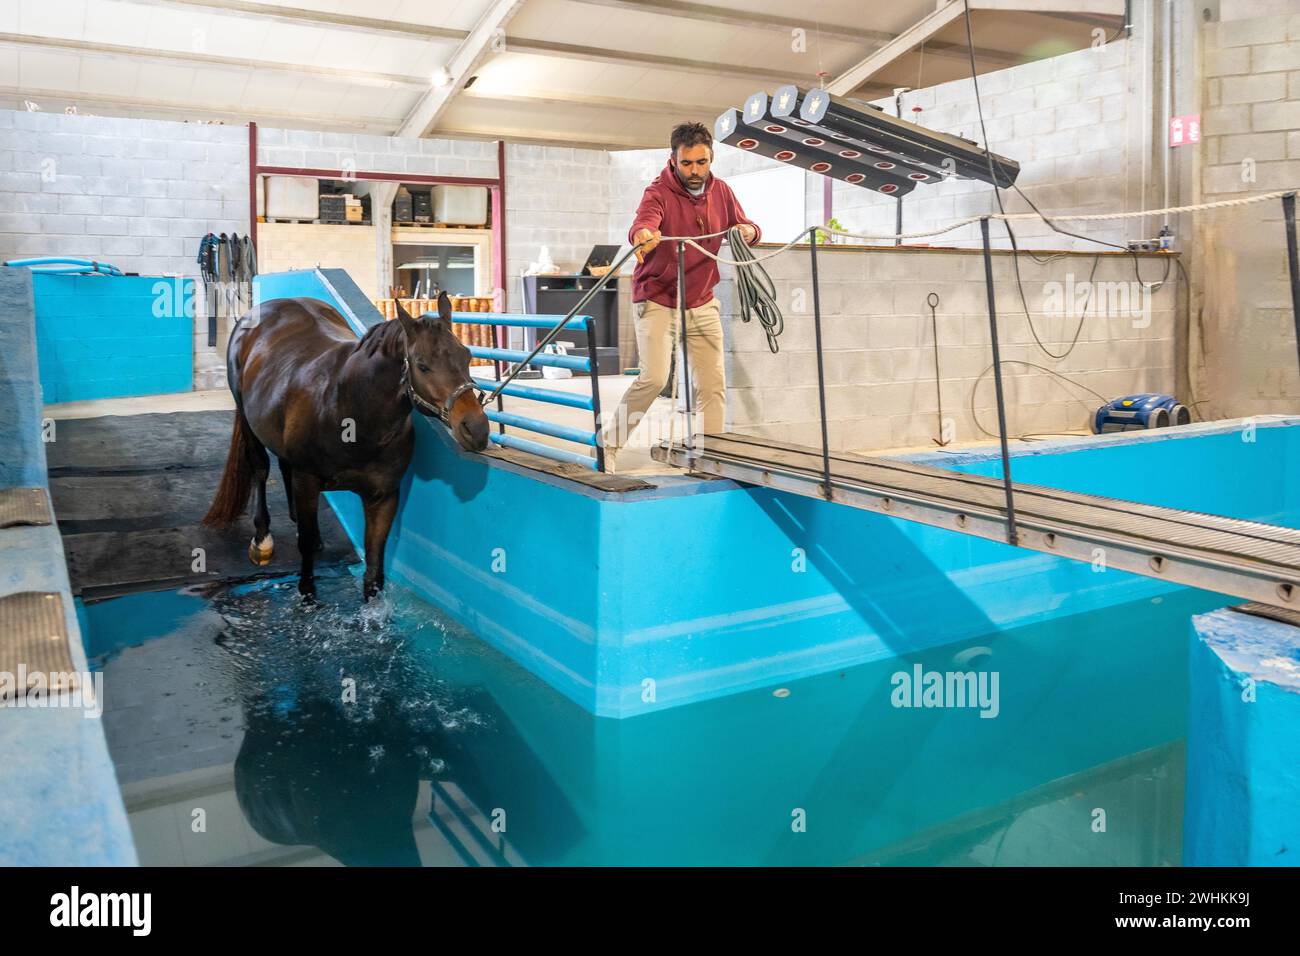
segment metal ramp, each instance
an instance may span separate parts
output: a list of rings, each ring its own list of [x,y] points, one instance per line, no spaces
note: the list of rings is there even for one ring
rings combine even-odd
[[[1009,523],[1006,490],[1003,480],[901,461],[841,453],[824,456],[823,450],[740,434],[697,435],[693,447],[666,444],[653,450],[654,458],[694,471],[816,498],[1005,543],[1013,536],[1018,547],[1090,563],[1101,553],[1108,567],[1229,595],[1282,609],[1300,609],[1300,530],[1254,522],[1012,482],[1014,513]]]

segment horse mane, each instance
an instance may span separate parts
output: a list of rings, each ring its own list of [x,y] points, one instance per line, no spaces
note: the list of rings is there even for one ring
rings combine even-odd
[[[369,328],[358,342],[356,348],[365,353],[367,357],[373,357],[378,353],[390,358],[399,357],[402,353],[402,333],[399,320],[394,319],[377,323]]]

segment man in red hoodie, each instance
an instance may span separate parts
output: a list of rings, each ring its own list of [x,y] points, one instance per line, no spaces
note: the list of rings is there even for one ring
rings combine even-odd
[[[728,185],[711,174],[712,135],[701,123],[685,123],[673,128],[670,140],[671,153],[667,166],[645,191],[628,234],[631,244],[646,243],[638,253],[632,291],[640,374],[603,430],[607,468],[667,382],[680,321],[677,281],[677,242],[660,243],[660,236],[696,236],[719,233],[737,225],[748,244],[759,241],[761,230],[747,218]],[[720,278],[716,261],[687,245],[684,260],[687,347],[695,396],[696,430],[708,434],[723,432],[725,417],[725,374],[720,302],[712,293]],[[698,240],[700,245],[717,255],[723,236]]]

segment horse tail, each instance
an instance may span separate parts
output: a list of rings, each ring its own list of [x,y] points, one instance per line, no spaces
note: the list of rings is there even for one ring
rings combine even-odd
[[[223,529],[228,527],[245,513],[252,488],[252,471],[248,454],[248,432],[250,428],[241,409],[236,407],[232,433],[226,465],[215,497],[207,514],[202,520],[202,524],[209,527]]]

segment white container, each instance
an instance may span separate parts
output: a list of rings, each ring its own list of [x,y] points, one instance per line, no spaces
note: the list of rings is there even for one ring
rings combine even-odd
[[[553,380],[568,379],[573,377],[572,369],[544,366],[541,369],[543,378]],[[544,347],[543,354],[567,356],[570,343],[552,342]]]
[[[477,186],[434,185],[432,189],[433,218],[435,223],[444,223],[456,225],[483,226],[487,220],[488,191],[486,187]]]
[[[300,177],[268,176],[265,183],[265,216],[269,219],[296,219],[315,220],[319,218],[319,187],[316,178]]]

